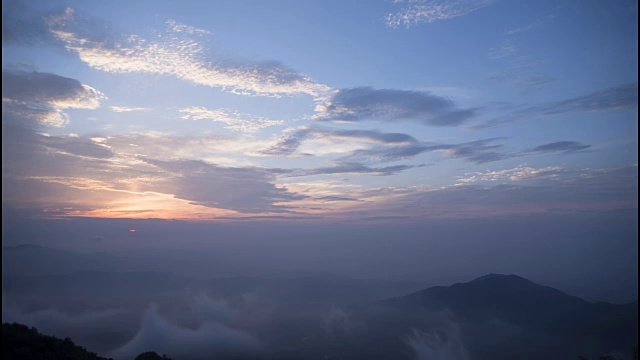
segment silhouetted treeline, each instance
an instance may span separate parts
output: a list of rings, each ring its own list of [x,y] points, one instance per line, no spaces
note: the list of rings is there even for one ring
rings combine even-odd
[[[2,323],[2,348],[4,360],[113,360],[99,356],[95,353],[87,350],[83,347],[77,345],[69,338],[61,339],[56,337],[40,334],[34,326],[30,328],[24,325],[16,323]],[[146,352],[137,356],[134,360],[172,360],[164,355],[161,356],[154,352]]]

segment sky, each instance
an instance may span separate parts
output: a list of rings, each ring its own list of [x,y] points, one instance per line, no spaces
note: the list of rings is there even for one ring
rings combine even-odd
[[[563,210],[617,210],[637,207],[632,181],[637,183],[637,1],[544,2],[470,0],[466,1],[374,1],[365,6],[360,2],[231,1],[199,2],[3,2],[3,150],[3,205],[37,210],[56,217],[72,216],[181,219],[213,221],[260,216],[347,220],[430,216],[451,217]]]
[[[580,263],[593,263],[593,254],[612,249],[607,241],[618,242],[609,260],[637,248],[638,54],[638,1],[373,0],[361,1],[32,1],[7,0],[2,2],[2,191],[3,225],[13,226],[5,212],[29,219],[65,221],[71,227],[88,219],[132,219],[214,224],[301,226],[312,223],[315,230],[338,225],[349,235],[364,228],[395,229],[412,239],[426,234],[420,226],[470,227],[466,234],[446,235],[461,240],[480,230],[499,234],[500,241],[486,245],[502,249],[504,237],[518,244],[520,223],[533,218],[524,228],[538,230],[553,241],[562,236],[600,238]],[[570,236],[558,228],[565,218],[574,227]],[[561,250],[564,262],[578,242]],[[3,244],[31,241],[3,236]],[[637,265],[637,254],[617,274]],[[438,233],[425,231],[436,244]],[[407,254],[418,248],[405,244]]]

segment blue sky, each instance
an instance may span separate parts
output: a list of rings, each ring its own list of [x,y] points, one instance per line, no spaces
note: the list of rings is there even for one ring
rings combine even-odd
[[[560,211],[637,211],[637,1],[373,1],[235,1],[125,2],[3,1],[3,151],[3,205],[33,211],[44,217],[124,217],[225,221],[241,218],[360,221],[419,221],[426,218],[484,217]]]

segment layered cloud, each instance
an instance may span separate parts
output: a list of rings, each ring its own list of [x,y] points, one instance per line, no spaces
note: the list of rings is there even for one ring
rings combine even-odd
[[[199,37],[206,34],[206,32],[169,20],[166,25],[166,31],[161,40],[150,40],[133,35],[121,42],[111,39],[107,41],[87,33],[73,10],[68,8],[61,14],[48,17],[49,29],[55,37],[64,44],[67,49],[77,54],[81,61],[93,68],[110,73],[144,73],[171,76],[196,84],[247,95],[275,96],[305,94],[320,98],[331,88],[315,82],[308,77],[296,72],[277,62],[273,62],[244,65],[234,65],[217,60],[213,60],[206,55],[207,51]]]
[[[369,174],[381,176],[385,176],[392,175],[399,172],[416,167],[409,165],[398,165],[382,167],[371,167],[363,164],[351,162],[341,162],[337,161],[329,166],[325,166],[312,169],[286,171],[285,176],[290,177],[297,177],[317,175],[353,174]]]
[[[366,203],[355,203],[340,216],[355,218],[363,215],[381,217],[405,214],[402,209],[412,208],[411,214],[406,215],[407,219],[442,218],[477,218],[497,216],[511,216],[521,214],[539,214],[587,212],[592,213],[636,209],[638,205],[637,198],[638,190],[637,181],[638,169],[636,164],[619,168],[599,169],[570,169],[553,167],[541,168],[520,167],[509,170],[470,174],[460,179],[459,184],[442,188],[386,188],[361,191],[350,191],[353,197],[367,200]]]
[[[287,207],[276,203],[302,199],[304,196],[291,193],[284,188],[278,188],[272,183],[275,179],[271,172],[257,168],[239,168],[223,167],[201,161],[189,160],[165,161],[145,159],[144,162],[151,164],[164,171],[166,180],[158,184],[157,191],[173,194],[178,198],[184,199],[199,205],[208,207],[232,209],[242,212],[254,213],[265,212],[285,212],[289,211]]]
[[[325,102],[316,107],[317,112],[314,116],[313,120],[340,122],[354,122],[372,120],[391,122],[403,122],[407,121],[434,126],[457,126],[476,115],[477,109],[458,109],[454,102],[448,99],[434,95],[428,92],[393,89],[377,89],[370,87],[358,87],[339,90]]]
[[[422,153],[439,152],[448,158],[456,158],[479,164],[493,162],[510,158],[528,156],[539,154],[568,154],[583,151],[592,146],[572,141],[558,141],[537,146],[531,149],[519,151],[507,151],[504,146],[504,138],[490,138],[458,143],[447,143],[423,142],[409,135],[400,133],[388,133],[370,130],[344,130],[319,127],[303,127],[295,129],[291,129],[274,144],[252,155],[262,156],[287,157],[300,157],[316,155],[327,155],[326,149],[314,153],[315,148],[305,144],[317,142],[333,149],[333,153],[341,155],[337,160],[338,166],[332,166],[328,169],[348,168],[356,164],[364,171],[368,168],[362,164],[371,163],[391,162],[412,158]],[[369,168],[371,173],[386,173],[377,171],[382,168]]]
[[[204,107],[188,107],[178,110],[183,114],[182,119],[185,120],[208,120],[214,122],[219,122],[225,124],[225,128],[237,131],[246,132],[254,132],[263,128],[283,124],[284,120],[274,120],[253,115],[243,113],[226,109],[208,109]]]
[[[394,0],[395,4],[404,4],[399,11],[387,15],[385,19],[387,25],[394,28],[402,26],[408,27],[420,23],[429,23],[441,20],[447,20],[458,17],[463,16],[492,4],[495,0]]]
[[[66,214],[91,214],[110,217],[119,215],[138,216],[143,214],[168,212],[179,217],[195,212],[204,217],[212,217],[235,212],[261,213],[290,211],[288,207],[277,203],[305,198],[275,185],[274,171],[256,167],[229,167],[200,160],[174,159],[175,155],[181,155],[181,150],[171,148],[172,141],[187,147],[198,148],[199,143],[206,145],[207,139],[196,139],[192,142],[182,143],[179,138],[167,137],[166,141],[159,141],[157,136],[125,137],[50,136],[39,133],[37,128],[25,125],[21,118],[8,114],[3,120],[3,186],[12,192],[6,192],[2,201],[20,207],[36,207]],[[212,146],[231,147],[211,138]],[[162,143],[164,147],[148,147],[154,143]],[[140,146],[132,146],[135,141]]]
[[[69,121],[69,116],[62,110],[69,109],[96,109],[100,107],[102,100],[106,98],[101,92],[76,80],[49,73],[18,71],[3,71],[2,89],[3,99],[3,111],[22,117],[24,120],[37,122],[43,125],[58,127],[66,125]]]

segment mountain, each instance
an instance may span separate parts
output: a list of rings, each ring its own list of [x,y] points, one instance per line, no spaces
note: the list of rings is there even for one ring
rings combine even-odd
[[[433,287],[404,296],[377,302],[376,306],[390,307],[402,312],[415,313],[420,311],[437,312],[450,312],[458,322],[464,326],[466,334],[470,337],[466,342],[476,355],[486,354],[486,358],[499,358],[498,353],[505,357],[530,358],[542,357],[551,359],[567,350],[574,351],[569,356],[577,356],[582,351],[588,353],[602,353],[610,351],[626,352],[638,342],[638,304],[616,305],[605,303],[592,303],[550,287],[540,285],[515,275],[488,274],[467,283],[460,283],[447,287]],[[486,333],[492,324],[502,324],[504,328],[512,328],[511,337],[508,343],[495,342]],[[488,342],[493,342],[489,347]]]

